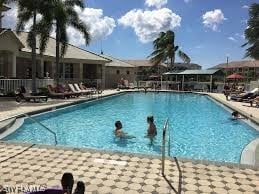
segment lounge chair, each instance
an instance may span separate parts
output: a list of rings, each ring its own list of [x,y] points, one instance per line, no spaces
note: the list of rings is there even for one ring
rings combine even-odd
[[[229,98],[232,100],[237,101],[243,101],[244,99],[248,99],[255,98],[259,93],[259,88],[256,88],[252,90],[245,93],[242,93],[237,95],[233,95]]]
[[[73,84],[68,84],[69,89],[77,96],[83,95],[82,94],[82,92],[76,90]]]
[[[74,87],[75,89],[83,94],[87,94],[85,95],[91,94],[91,90],[83,89],[82,90],[76,82],[74,85]]]
[[[32,100],[34,102],[38,102],[42,101],[47,102],[48,98],[48,96],[36,95],[30,95],[32,94],[27,91],[29,90],[24,89],[26,88],[22,86],[19,90],[16,96],[16,101],[18,102],[22,102],[20,101],[24,100],[28,102],[30,102]]]
[[[67,97],[67,98],[71,97],[71,93],[67,92],[61,92],[57,90],[57,89],[50,85],[47,86],[49,93],[50,96],[55,98],[55,97],[59,98],[63,98],[63,99]]]
[[[70,97],[78,97],[80,94],[77,92],[70,91],[72,90],[68,87],[67,89],[64,85],[58,85],[57,89],[59,91],[57,92],[62,92],[70,95]]]
[[[81,82],[79,85],[79,86],[81,90],[86,90],[90,91],[91,94],[96,94],[97,92],[96,88],[89,88],[85,87]]]

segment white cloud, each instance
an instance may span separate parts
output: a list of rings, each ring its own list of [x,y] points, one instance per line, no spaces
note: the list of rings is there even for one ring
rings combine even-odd
[[[224,19],[225,21],[226,19],[224,16],[223,12],[219,9],[214,9],[216,10],[206,12],[202,17],[203,18],[203,22],[204,26],[209,28],[213,30],[213,31],[217,31],[218,27],[221,23],[223,23]]]
[[[82,11],[80,8],[76,7],[75,9],[79,15],[80,19],[88,26],[89,26],[89,29],[92,41],[103,39],[111,34],[116,25],[114,19],[103,15],[103,10],[99,9],[88,8],[84,8]],[[3,20],[3,27],[7,28],[11,28],[14,29],[16,25],[17,15],[17,6],[14,4],[9,5],[12,9],[7,12],[6,12],[5,16]],[[84,40],[82,35],[72,27],[68,27],[67,30],[69,38],[70,43],[74,44],[78,46],[84,45]],[[25,31],[29,31],[30,27],[32,24],[32,20],[30,20],[25,26]],[[50,35],[55,37],[55,32]],[[40,19],[40,16],[38,16],[38,19]]]
[[[118,23],[126,27],[132,27],[134,30],[139,39],[142,43],[146,43],[154,40],[158,35],[161,31],[173,30],[175,28],[180,26],[181,22],[181,17],[178,15],[172,12],[170,9],[166,8],[161,9],[149,11],[144,11],[139,9],[135,9],[128,12],[118,20]]]
[[[145,5],[147,5],[149,7],[153,7],[160,8],[165,5],[167,4],[168,0],[145,0]]]
[[[115,21],[112,17],[103,16],[103,9],[85,8],[82,11],[80,7],[76,7],[75,9],[78,14],[80,19],[89,27],[90,37],[91,35],[91,41],[95,41],[103,39],[112,34],[113,30],[116,26]],[[82,46],[86,43],[82,34],[72,27],[67,27],[67,31],[69,38],[69,42],[74,45],[78,46]],[[52,32],[51,36],[55,38],[55,32]]]
[[[16,5],[12,3],[13,4],[8,5],[11,9],[4,13],[4,18],[2,20],[3,24],[2,22],[3,28],[9,28],[14,29],[16,25],[17,13],[17,7]]]
[[[228,38],[228,39],[234,42],[238,41],[233,37],[231,36],[229,37]]]
[[[245,9],[249,9],[249,6],[247,5],[243,5],[242,8]]]
[[[88,26],[89,26],[90,30],[91,39],[94,41],[98,40],[103,39],[111,34],[112,34],[113,30],[116,26],[115,20],[113,18],[109,17],[103,15],[103,11],[102,9],[86,8],[85,7],[82,11],[79,7],[76,7],[76,10],[79,15],[80,19]],[[79,33],[76,31],[73,33],[73,30],[75,29],[72,29],[70,30],[72,34],[74,34],[78,33],[78,37],[75,36],[72,40],[71,38],[72,41],[77,42],[77,45],[80,45],[78,41],[79,37],[80,37]],[[81,42],[81,43],[82,44],[84,41]]]

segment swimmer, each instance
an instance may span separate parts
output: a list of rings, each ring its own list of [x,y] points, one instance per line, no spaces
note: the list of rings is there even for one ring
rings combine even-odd
[[[122,124],[121,121],[116,121],[115,124],[115,128],[114,133],[116,137],[125,138],[129,139],[134,138],[136,137],[134,136],[128,135],[127,133],[123,132],[122,128]]]

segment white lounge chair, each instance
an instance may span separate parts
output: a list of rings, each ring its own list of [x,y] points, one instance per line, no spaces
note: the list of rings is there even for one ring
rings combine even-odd
[[[96,88],[87,88],[81,83],[80,82],[79,86],[81,90],[85,90],[90,91],[91,94],[96,94],[97,92]]]
[[[73,92],[78,94],[82,94],[83,93],[79,91],[75,89],[76,88],[72,85],[74,84],[68,84],[70,90]]]
[[[83,89],[82,90],[76,82],[74,85],[75,89],[83,94],[91,94],[91,90]]]

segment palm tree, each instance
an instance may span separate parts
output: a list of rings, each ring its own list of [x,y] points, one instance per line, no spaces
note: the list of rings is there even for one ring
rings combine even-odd
[[[42,15],[42,19],[40,20],[44,20],[44,16],[48,15],[46,11],[46,2],[48,1],[42,0],[36,0],[38,1],[32,0],[0,0],[0,4],[1,6],[5,3],[13,3],[11,2],[17,3],[18,9],[18,20],[16,28],[17,33],[19,34],[24,28],[25,24],[31,20],[32,18],[33,22],[33,23],[31,27],[27,38],[27,42],[30,47],[32,50],[31,54],[32,60],[32,93],[36,93],[36,39],[37,33],[42,33],[44,29],[43,29],[36,31],[36,20],[37,14],[41,14]]]
[[[90,41],[90,36],[88,28],[79,18],[78,14],[73,7],[78,6],[83,9],[84,7],[84,0],[48,0],[52,3],[48,4],[49,8],[48,9],[49,13],[47,17],[43,20],[37,24],[36,29],[44,29],[45,33],[41,34],[40,39],[42,40],[40,45],[40,49],[43,50],[45,49],[47,44],[45,40],[48,40],[49,36],[53,29],[54,26],[56,35],[56,83],[59,84],[59,71],[60,57],[64,56],[68,45],[68,37],[66,29],[69,25],[74,28],[83,34],[85,40],[85,44],[88,45]],[[61,45],[61,50],[60,48]]]
[[[247,43],[241,46],[244,47],[250,45],[250,47],[246,49],[246,52],[245,57],[249,57],[253,58],[257,60],[259,59],[259,4],[257,3],[255,3],[251,5],[249,9],[249,15],[248,26],[246,30],[245,31],[245,38],[247,39]]]
[[[175,57],[177,50],[178,52],[178,56],[186,63],[190,63],[190,59],[188,55],[183,52],[184,51],[179,50],[179,46],[176,46],[174,42],[175,42],[175,34],[173,31],[169,30],[169,31],[160,33],[158,38],[153,41],[153,48],[154,50],[149,57],[152,64],[157,65],[169,59],[170,61],[170,65],[169,70],[172,72],[175,61]]]

